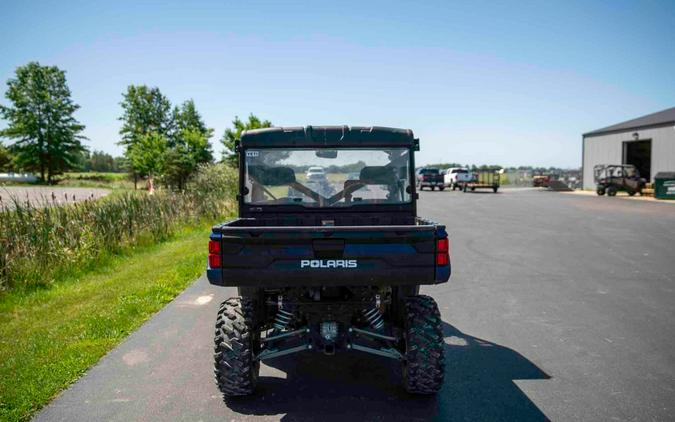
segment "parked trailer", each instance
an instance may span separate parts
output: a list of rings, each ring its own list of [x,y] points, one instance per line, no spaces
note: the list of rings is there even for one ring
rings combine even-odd
[[[477,171],[472,173],[471,181],[463,184],[463,192],[471,191],[472,192],[478,189],[492,189],[495,194],[498,190],[500,185],[500,181],[501,171]]]

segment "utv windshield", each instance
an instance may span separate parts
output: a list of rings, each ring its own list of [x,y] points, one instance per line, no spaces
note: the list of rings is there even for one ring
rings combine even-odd
[[[249,204],[270,205],[300,205],[310,207],[340,207],[364,204],[398,204],[410,202],[410,159],[409,150],[405,148],[382,149],[245,149],[245,192],[244,201]]]

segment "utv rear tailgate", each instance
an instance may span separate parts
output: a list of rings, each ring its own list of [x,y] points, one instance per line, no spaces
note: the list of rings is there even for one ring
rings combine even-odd
[[[322,285],[374,285],[433,284],[448,280],[444,275],[439,276],[436,270],[436,239],[446,237],[444,226],[433,224],[397,226],[327,226],[263,227],[237,226],[235,221],[213,227],[211,240],[220,243],[221,264],[219,268],[209,268],[207,272],[209,281],[214,284],[229,286],[261,286],[274,287]]]

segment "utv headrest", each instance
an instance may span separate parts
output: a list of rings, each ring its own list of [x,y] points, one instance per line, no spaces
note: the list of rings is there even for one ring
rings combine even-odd
[[[359,179],[363,182],[368,184],[372,184],[391,185],[397,183],[397,178],[393,168],[386,166],[366,166],[361,169]]]
[[[292,168],[286,167],[269,167],[262,165],[248,165],[248,174],[260,184],[268,186],[278,186],[291,184],[296,181],[295,177],[295,173]]]

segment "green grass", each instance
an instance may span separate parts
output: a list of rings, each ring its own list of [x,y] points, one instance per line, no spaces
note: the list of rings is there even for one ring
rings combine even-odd
[[[119,172],[95,172],[70,172],[64,173],[65,177],[73,179],[81,179],[104,180],[112,181],[121,180],[125,180],[130,178],[129,173]]]
[[[26,420],[70,384],[75,381],[92,365],[179,293],[204,271],[209,228],[203,226],[181,231],[166,242],[128,249],[121,255],[109,255],[101,260],[97,268],[59,280],[47,287],[12,291],[0,295],[0,420]]]
[[[126,173],[87,172],[70,172],[62,175],[57,178],[58,186],[67,187],[105,188],[116,190],[129,190],[134,189],[133,179]],[[139,188],[144,187],[144,182],[139,180]]]
[[[128,173],[96,172],[68,172],[54,177],[54,186],[67,187],[98,188],[117,190],[134,190],[134,185],[133,180]],[[40,181],[35,182],[8,182],[1,182],[0,186],[53,186]],[[144,180],[139,180],[138,189],[144,188],[145,184]]]

